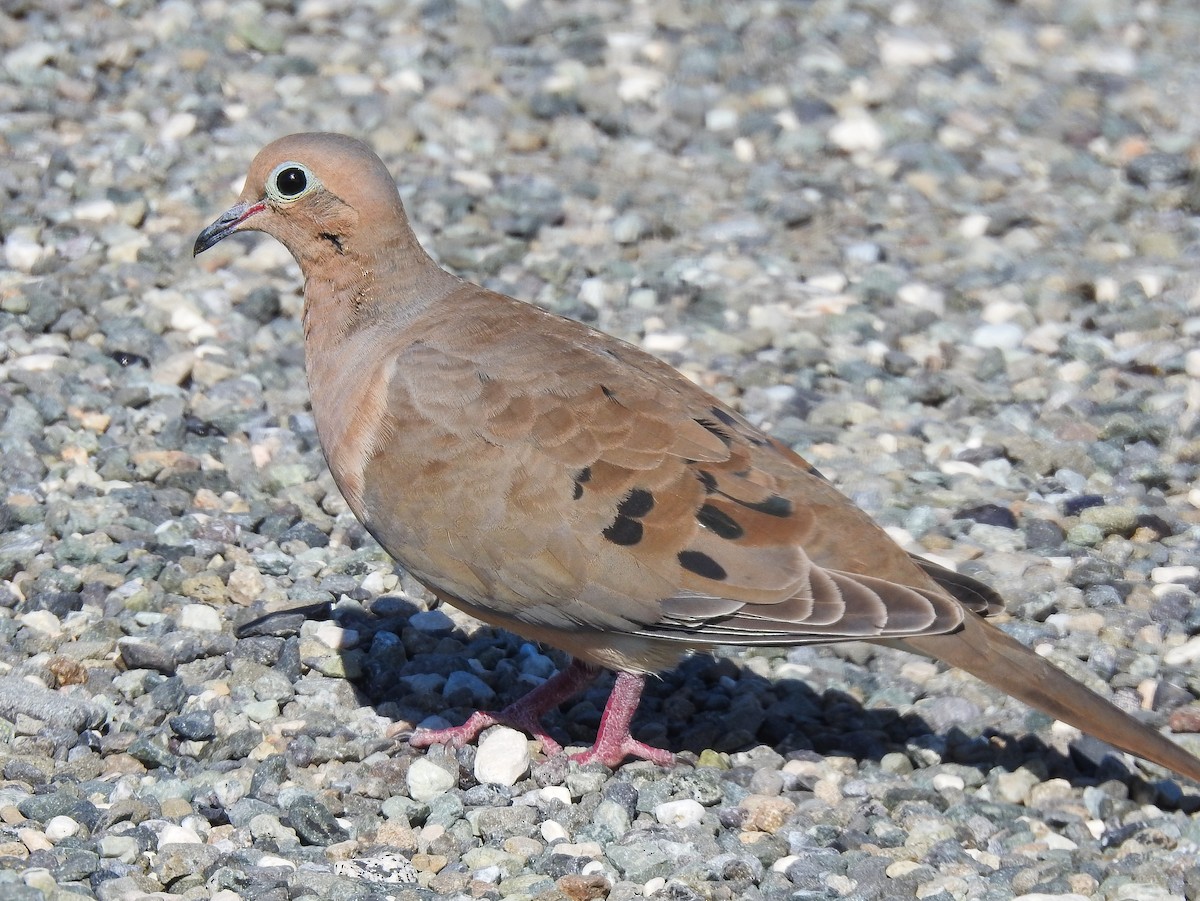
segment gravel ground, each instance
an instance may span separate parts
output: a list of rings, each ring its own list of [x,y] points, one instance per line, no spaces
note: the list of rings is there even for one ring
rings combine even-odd
[[[386,730],[508,701],[563,661],[431,603],[355,524],[321,461],[303,384],[298,272],[281,247],[263,238],[231,239],[193,263],[194,234],[229,204],[249,159],[266,140],[295,130],[340,130],[368,139],[396,174],[420,235],[437,257],[463,276],[588,321],[659,354],[798,448],[907,545],[979,576],[1010,598],[1010,630],[1117,703],[1200,749],[1200,487],[1200,230],[1200,11],[1190,2],[935,0],[428,1],[424,2],[11,2],[0,12],[0,239],[0,897],[10,901],[151,898],[803,899],[1200,899],[1198,790],[1037,715],[966,676],[893,651],[860,645],[693,658],[649,689],[635,732],[681,753],[672,770],[631,763],[615,773],[546,759],[505,729],[454,755],[414,751]],[[552,719],[563,740],[589,743],[607,690],[603,684]]]

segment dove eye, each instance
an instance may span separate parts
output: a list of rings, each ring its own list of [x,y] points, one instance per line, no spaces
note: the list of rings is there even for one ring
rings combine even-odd
[[[271,174],[267,181],[267,194],[277,201],[287,202],[294,201],[305,195],[317,184],[317,180],[305,166],[294,162],[286,162],[278,166]]]

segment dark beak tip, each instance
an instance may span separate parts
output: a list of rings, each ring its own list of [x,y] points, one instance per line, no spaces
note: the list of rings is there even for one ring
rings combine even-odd
[[[248,217],[248,204],[240,203],[225,212],[200,232],[193,245],[193,258],[215,245],[225,238],[239,230],[238,226]]]

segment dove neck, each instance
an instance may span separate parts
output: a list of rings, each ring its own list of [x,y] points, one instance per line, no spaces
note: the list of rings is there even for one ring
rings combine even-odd
[[[306,342],[310,344],[319,335],[323,344],[330,340],[337,343],[362,330],[384,326],[389,330],[400,328],[436,300],[450,292],[461,280],[441,269],[420,245],[411,229],[405,223],[386,237],[381,237],[368,246],[346,245],[334,256],[303,267],[306,275],[303,320]]]

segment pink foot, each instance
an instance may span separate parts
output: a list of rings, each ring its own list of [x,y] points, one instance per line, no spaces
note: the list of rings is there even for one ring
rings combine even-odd
[[[442,743],[457,748],[474,741],[482,731],[495,724],[504,724],[528,733],[541,742],[546,755],[560,754],[562,747],[548,735],[541,723],[542,716],[583,689],[599,675],[599,667],[573,659],[570,666],[499,712],[477,711],[460,726],[436,730],[419,730],[409,738],[410,745],[420,748]],[[623,672],[618,674],[602,717],[595,744],[587,751],[572,755],[571,759],[582,764],[597,762],[615,770],[628,756],[646,760],[663,766],[671,766],[675,758],[671,752],[650,746],[632,738],[629,727],[639,704],[645,681],[644,675]]]
[[[667,750],[653,747],[632,738],[629,727],[639,704],[645,681],[645,675],[622,672],[617,674],[616,680],[603,714],[595,743],[591,749],[571,756],[572,760],[581,764],[597,762],[615,770],[629,755],[663,766],[672,766],[676,757]]]
[[[541,723],[542,716],[583,689],[599,675],[599,668],[574,659],[568,667],[502,710],[497,712],[477,711],[460,726],[434,730],[417,730],[409,740],[413,747],[428,747],[435,744],[445,744],[457,748],[474,741],[484,729],[496,724],[504,724],[528,733],[541,742],[544,752],[550,756],[562,752],[562,747],[548,735]]]

